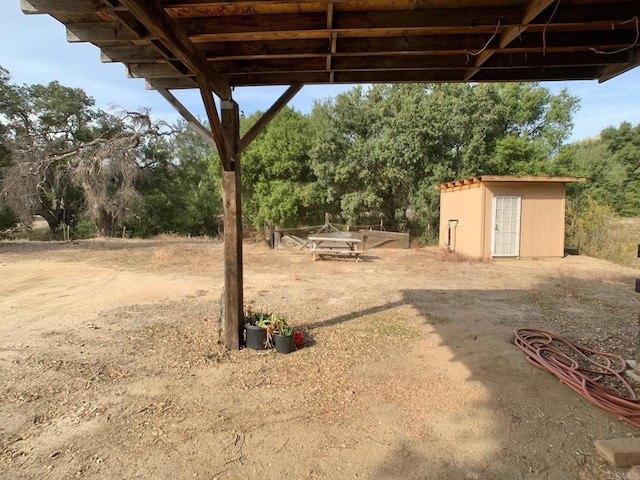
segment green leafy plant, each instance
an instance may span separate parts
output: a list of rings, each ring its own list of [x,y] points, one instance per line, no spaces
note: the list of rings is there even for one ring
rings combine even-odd
[[[265,347],[272,348],[274,344],[274,340],[273,336],[277,334],[288,336],[294,333],[293,327],[288,324],[284,315],[275,313],[253,312],[249,309],[245,311],[244,316],[245,323],[254,326],[266,329],[267,335],[265,343]]]
[[[288,336],[293,334],[293,327],[289,325],[283,315],[277,315],[273,314],[272,317],[272,323],[275,328],[275,333],[282,335]]]
[[[250,309],[245,311],[244,315],[244,319],[245,323],[253,326],[257,326],[262,328],[266,328],[272,321],[273,314],[260,312],[254,312]]]

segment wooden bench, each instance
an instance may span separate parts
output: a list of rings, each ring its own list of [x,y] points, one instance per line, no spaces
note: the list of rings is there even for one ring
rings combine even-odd
[[[311,251],[314,262],[320,255],[347,256],[354,256],[357,263],[362,250],[357,249],[362,240],[357,238],[343,237],[311,236],[307,239],[312,242]]]

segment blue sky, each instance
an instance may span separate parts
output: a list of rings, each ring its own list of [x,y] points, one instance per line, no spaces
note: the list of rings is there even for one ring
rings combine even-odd
[[[101,63],[99,49],[89,44],[67,43],[65,28],[48,15],[24,15],[20,10],[20,0],[0,0],[0,65],[10,71],[13,83],[44,84],[57,80],[65,86],[80,87],[96,100],[96,104],[103,109],[118,106],[131,110],[143,107],[150,108],[154,117],[172,121],[178,118],[178,114],[157,92],[145,90],[144,79],[128,79],[124,65]],[[581,100],[581,107],[574,117],[574,129],[571,141],[594,136],[608,126],[617,126],[625,120],[635,125],[640,123],[640,68],[632,71],[599,85],[596,81],[556,82],[543,84],[555,93],[566,87],[571,94],[579,96]],[[233,96],[246,115],[258,110],[266,110],[286,87],[237,88]],[[337,95],[351,86],[305,86],[289,104],[303,113],[310,112],[314,100]],[[184,91],[176,95],[197,117],[204,118],[205,114],[199,94],[195,91]]]

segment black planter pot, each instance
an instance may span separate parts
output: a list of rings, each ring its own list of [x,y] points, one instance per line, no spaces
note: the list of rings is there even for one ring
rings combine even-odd
[[[265,328],[260,327],[248,324],[245,325],[246,337],[246,344],[247,348],[258,350],[264,350],[267,337],[267,332]]]
[[[275,347],[277,352],[287,354],[293,352],[295,349],[294,336],[293,334],[289,335],[284,335],[276,334],[274,335],[275,341]]]

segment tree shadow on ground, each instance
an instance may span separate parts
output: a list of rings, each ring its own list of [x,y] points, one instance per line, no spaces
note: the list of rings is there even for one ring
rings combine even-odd
[[[529,290],[484,290],[410,289],[401,291],[402,299],[311,324],[310,329],[334,325],[401,307],[414,309],[423,328],[422,338],[407,347],[407,358],[401,361],[404,368],[415,372],[415,382],[421,392],[441,392],[443,405],[457,392],[476,392],[474,397],[451,400],[450,412],[444,406],[424,421],[423,430],[415,425],[410,433],[396,435],[370,477],[377,480],[408,479],[475,479],[530,478],[596,479],[608,475],[620,475],[622,471],[609,466],[597,455],[592,442],[594,438],[615,438],[637,434],[637,429],[592,405],[556,380],[551,374],[534,368],[511,342],[513,328],[538,328],[556,333],[592,347],[629,357],[637,331],[637,302],[631,291],[618,281],[564,277],[547,279]],[[394,415],[412,415],[400,401]],[[433,388],[423,388],[433,382]]]

